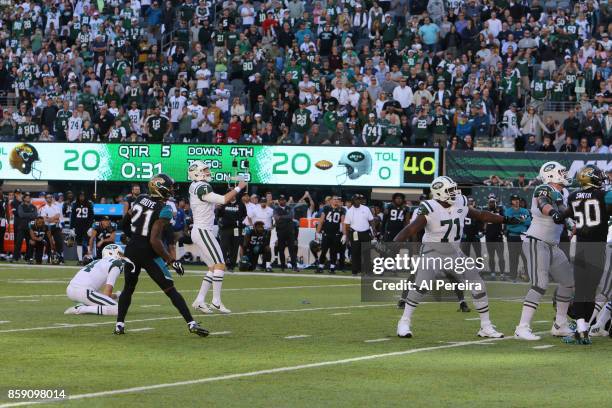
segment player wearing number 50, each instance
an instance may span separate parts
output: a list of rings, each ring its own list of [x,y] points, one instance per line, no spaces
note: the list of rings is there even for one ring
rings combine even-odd
[[[129,237],[129,241],[126,247],[125,256],[133,262],[135,267],[133,272],[126,273],[124,289],[119,299],[117,321],[114,333],[119,335],[124,334],[124,325],[126,314],[131,303],[131,299],[136,287],[141,269],[145,269],[147,273],[170,299],[188,324],[189,331],[203,337],[207,336],[209,332],[194,321],[185,300],[175,287],[168,266],[172,267],[181,276],[185,273],[181,262],[175,259],[173,235],[163,233],[169,226],[173,215],[171,207],[165,204],[174,194],[175,188],[175,180],[164,174],[158,174],[148,182],[149,195],[143,194],[137,198],[122,220],[122,229]],[[170,241],[164,243],[164,237],[168,237]]]
[[[210,184],[213,178],[209,167],[204,161],[198,160],[189,165],[188,177],[192,182],[189,188],[190,205],[193,215],[193,227],[191,233],[192,240],[198,247],[202,258],[209,268],[202,282],[200,290],[192,306],[201,312],[209,314],[215,311],[222,313],[230,313],[231,311],[225,307],[221,301],[221,291],[225,268],[223,252],[213,231],[215,216],[215,209],[217,205],[224,205],[233,201],[238,194],[247,187],[247,183],[243,181],[239,182],[238,186],[224,195],[214,193]],[[210,308],[205,302],[206,295],[212,284],[213,296]]]
[[[522,219],[505,217],[485,211],[481,211],[468,206],[468,201],[458,188],[457,184],[450,177],[442,176],[434,179],[431,185],[431,192],[434,199],[423,201],[419,207],[415,220],[401,230],[393,240],[397,242],[403,242],[425,229],[425,233],[422,239],[421,255],[427,258],[466,257],[459,248],[466,217],[484,222],[500,224],[520,224]],[[475,268],[466,268],[465,274],[458,274],[454,271],[443,271],[433,268],[421,267],[416,271],[415,286],[418,290],[410,290],[406,297],[404,312],[398,323],[397,330],[398,336],[408,338],[413,336],[410,327],[413,312],[428,291],[424,289],[423,282],[430,288],[435,278],[442,272],[453,275],[458,282],[469,282],[472,289],[472,297],[474,306],[479,313],[481,327],[477,334],[480,337],[500,338],[504,335],[496,330],[490,320],[487,294],[484,282]],[[424,260],[423,265],[429,264]]]

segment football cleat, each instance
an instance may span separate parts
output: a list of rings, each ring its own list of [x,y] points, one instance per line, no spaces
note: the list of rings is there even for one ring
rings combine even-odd
[[[232,312],[221,303],[218,305],[216,305],[213,303],[210,304],[211,308],[210,309],[214,311],[216,311],[223,314],[227,314],[231,313]]]
[[[515,339],[531,341],[536,341],[541,339],[541,337],[536,335],[532,333],[532,329],[527,325],[520,325],[516,327],[514,337]]]
[[[575,333],[574,332],[570,327],[568,323],[567,322],[559,326],[557,323],[554,323],[551,329],[551,335],[553,336],[560,337],[571,336]]]
[[[398,337],[405,338],[410,338],[412,337],[412,333],[410,329],[410,321],[406,319],[400,319],[397,326],[397,333]]]
[[[592,341],[589,336],[589,333],[586,331],[582,332],[576,332],[572,335],[563,337],[562,341],[567,344],[584,345],[592,345]]]
[[[319,267],[318,267],[315,272],[317,274],[322,274],[324,272],[323,268]]]
[[[329,273],[330,274],[335,275],[336,273],[336,269],[334,268],[330,268]]]
[[[299,270],[297,266],[298,265],[295,265],[292,267],[292,271],[295,272],[299,272]]]
[[[209,335],[209,331],[206,329],[202,327],[197,322],[190,325],[189,326],[189,332],[195,334],[196,334],[201,337],[205,337]]]
[[[459,307],[458,311],[460,311],[464,313],[469,313],[471,310],[465,301],[461,301]]]
[[[597,326],[593,326],[590,328],[589,335],[591,337],[605,337],[609,335],[608,331],[607,331],[603,328]]]
[[[212,314],[213,312],[213,310],[205,303],[200,303],[202,304],[196,303],[192,304],[192,306],[194,309],[204,314]]]
[[[81,308],[82,304],[77,304],[77,305],[67,308],[64,313],[66,315],[76,315],[80,314],[80,306]]]
[[[270,272],[270,273],[272,272],[272,268],[270,267],[266,267],[265,270],[265,272]]]
[[[480,329],[477,334],[478,337],[489,338],[503,338],[504,334],[502,333],[497,331],[493,325],[490,324],[488,325],[480,328]]]
[[[117,325],[114,330],[113,333],[115,335],[124,335],[125,333],[125,328],[126,327]]]
[[[397,304],[398,309],[404,309],[405,307],[406,302],[405,299],[401,298],[400,299]]]

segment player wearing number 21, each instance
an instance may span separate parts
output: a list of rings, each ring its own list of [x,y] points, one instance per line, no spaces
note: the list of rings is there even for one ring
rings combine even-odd
[[[431,185],[431,191],[433,199],[422,202],[417,211],[417,215],[414,221],[400,231],[393,240],[397,242],[403,242],[414,236],[424,229],[423,242],[421,253],[425,258],[444,258],[448,257],[465,258],[459,247],[466,217],[488,223],[502,224],[518,224],[524,221],[514,217],[506,217],[469,207],[467,198],[462,194],[457,185],[452,179],[446,176],[441,176],[434,179]],[[445,271],[454,275],[457,281],[469,283],[469,287],[473,288],[471,293],[475,309],[479,312],[481,327],[477,334],[480,337],[501,338],[503,334],[496,331],[489,317],[488,299],[485,285],[477,270],[473,268],[467,268],[464,274],[459,274],[454,271]],[[421,289],[408,291],[403,315],[397,324],[397,336],[406,338],[413,337],[410,327],[413,312],[427,293]],[[422,267],[416,270],[415,283],[414,288],[435,287],[433,280],[442,272],[432,268]],[[435,265],[437,261],[431,262],[424,260],[423,265]]]

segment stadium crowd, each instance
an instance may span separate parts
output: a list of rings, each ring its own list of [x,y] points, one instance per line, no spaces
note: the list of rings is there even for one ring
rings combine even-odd
[[[470,149],[477,143],[495,141],[518,150],[608,152],[612,139],[612,100],[610,12],[607,0],[572,1],[568,0],[405,0],[243,1],[189,0],[161,2],[157,0],[61,1],[4,0],[1,6],[0,91],[5,94],[0,115],[0,140],[7,141],[234,143],[448,146],[452,149]],[[548,114],[569,110],[568,116]]]

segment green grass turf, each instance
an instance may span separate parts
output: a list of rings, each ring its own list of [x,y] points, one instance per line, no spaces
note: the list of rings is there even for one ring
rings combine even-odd
[[[64,388],[72,395],[191,380],[425,348],[432,350],[318,367],[64,402],[66,406],[93,407],[155,406],[212,407],[349,407],[409,405],[419,407],[548,407],[612,405],[610,392],[612,340],[597,337],[591,347],[569,346],[547,335],[539,342],[521,342],[510,339],[449,347],[451,342],[479,341],[475,334],[479,326],[476,313],[457,313],[455,303],[427,303],[418,308],[413,320],[414,339],[397,339],[395,329],[400,313],[392,304],[361,303],[359,281],[351,279],[324,279],[311,276],[287,277],[226,274],[223,301],[236,315],[197,316],[213,332],[232,332],[203,339],[189,334],[174,308],[143,273],[128,316],[127,336],[112,336],[113,317],[62,315],[71,302],[61,295],[76,268],[37,268],[29,266],[9,267],[0,265],[0,321],[11,321],[0,325],[0,405],[8,403],[7,388]],[[520,314],[521,302],[496,300],[491,302],[491,316],[498,329],[510,336]],[[190,274],[174,280],[190,305],[198,290],[202,275]],[[491,283],[491,297],[517,298],[523,295],[527,286]],[[5,332],[12,329],[56,326],[60,324],[105,323],[109,324],[28,331]],[[533,320],[552,320],[553,314],[551,304],[543,304]],[[550,329],[551,323],[534,323],[536,332]],[[365,340],[383,338],[390,340],[366,344]],[[274,289],[275,287],[315,286],[310,288]],[[150,328],[154,330],[129,333],[129,329]],[[533,350],[533,346],[554,345],[546,349]],[[296,335],[310,335],[304,338],[284,339]],[[282,311],[275,313],[254,313],[258,311]]]

